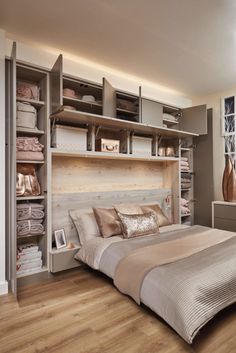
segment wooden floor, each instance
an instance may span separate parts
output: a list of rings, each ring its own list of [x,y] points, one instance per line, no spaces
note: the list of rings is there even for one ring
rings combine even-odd
[[[139,307],[132,300],[118,292],[107,278],[86,268],[82,268],[59,276],[52,280],[40,284],[36,284],[20,289],[18,304],[11,295],[0,297],[0,353],[8,353],[50,352],[62,353],[160,353],[183,353],[187,352],[210,353],[236,353],[236,305],[232,306],[221,313],[204,328],[195,340],[194,345],[188,345],[169,327],[156,315],[143,306]]]

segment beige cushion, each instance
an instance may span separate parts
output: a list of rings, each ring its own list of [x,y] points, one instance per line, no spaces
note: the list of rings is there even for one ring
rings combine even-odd
[[[130,238],[140,236],[157,233],[159,232],[159,229],[156,214],[155,216],[154,212],[149,212],[151,213],[142,214],[130,215],[119,213],[118,214],[119,217],[121,221],[123,232],[124,237],[126,238]]]
[[[133,214],[137,215],[138,214],[143,214],[142,208],[138,205],[136,204],[126,203],[122,203],[120,204],[115,204],[114,207],[116,211],[121,213],[124,214],[132,215]]]
[[[113,208],[93,208],[93,211],[101,234],[105,239],[114,235],[118,235],[122,234],[122,230],[120,220],[115,209]]]
[[[76,210],[70,210],[69,212],[70,216],[72,219],[78,233],[81,245],[82,245],[88,240],[95,237],[101,236],[100,231],[98,226],[92,209],[80,209]]]
[[[144,213],[147,212],[154,211],[157,217],[159,227],[166,226],[166,225],[170,225],[171,223],[167,217],[166,217],[161,208],[158,204],[154,204],[152,205],[147,205],[141,206],[141,208]]]

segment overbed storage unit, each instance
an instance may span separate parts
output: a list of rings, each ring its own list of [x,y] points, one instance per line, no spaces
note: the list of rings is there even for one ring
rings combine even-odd
[[[18,279],[18,283],[25,283],[48,274],[80,265],[72,258],[80,246],[78,237],[68,215],[68,210],[85,202],[91,206],[107,204],[107,199],[119,201],[122,194],[126,200],[146,200],[147,195],[154,201],[159,198],[161,202],[165,202],[166,211],[174,223],[181,223],[180,204],[181,188],[180,157],[190,152],[190,146],[181,147],[182,142],[198,136],[199,129],[205,134],[206,106],[192,107],[185,110],[165,105],[142,97],[141,88],[137,88],[137,95],[116,89],[104,78],[102,84],[91,82],[84,79],[70,76],[63,73],[63,59],[61,54],[50,71],[28,64],[16,62],[16,48],[14,44],[11,60],[7,60],[6,90],[8,99],[7,106],[7,176],[10,180],[7,198],[7,208],[8,220],[7,225],[9,257],[8,276],[12,283],[12,290],[16,293],[16,250],[18,243],[34,242],[42,253],[43,265],[42,270],[36,269],[34,274],[26,273]],[[44,230],[43,234],[26,234],[21,238],[17,238],[16,223],[16,205],[23,202],[28,202],[44,206],[45,215],[43,220]],[[16,166],[23,163],[34,165],[42,189],[38,196],[16,198]],[[16,161],[16,136],[29,137],[37,137],[44,148],[42,160]],[[16,127],[16,101],[30,103],[37,111],[38,121],[37,129],[26,129],[21,126]],[[40,96],[36,99],[21,97],[16,98],[16,79],[37,84],[40,88]],[[55,249],[54,231],[65,227],[67,241],[73,243],[75,247]],[[171,121],[166,123],[167,127],[163,127],[164,113],[172,114]],[[185,130],[185,117],[192,128],[189,132]],[[101,150],[102,141],[107,144],[108,151]],[[190,221],[193,222],[193,202]],[[113,152],[112,146],[118,146]],[[188,112],[188,120],[184,115]],[[181,127],[181,131],[174,127]]]

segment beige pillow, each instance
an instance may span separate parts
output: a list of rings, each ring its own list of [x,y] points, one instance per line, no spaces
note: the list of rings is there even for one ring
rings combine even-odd
[[[92,209],[79,209],[77,210],[69,210],[69,214],[72,219],[78,233],[81,245],[83,245],[86,241],[95,237],[101,236],[100,231],[99,229]]]
[[[114,235],[118,235],[122,234],[122,230],[120,220],[115,209],[113,208],[93,208],[93,211],[101,234],[105,239]]]
[[[157,233],[159,232],[159,229],[156,214],[155,216],[154,212],[149,212],[151,213],[142,214],[130,215],[119,213],[118,214],[119,217],[121,221],[123,232],[124,237],[127,238],[131,238],[135,237],[140,236]]]
[[[121,213],[124,214],[132,215],[133,214],[137,215],[138,214],[143,214],[142,208],[138,205],[137,204],[121,203],[122,204],[118,204],[114,205],[114,207],[116,211]]]
[[[161,208],[158,204],[154,204],[152,205],[147,205],[141,206],[141,208],[144,213],[147,212],[154,211],[157,217],[159,227],[166,226],[166,225],[170,225],[171,223],[167,217],[166,217]]]

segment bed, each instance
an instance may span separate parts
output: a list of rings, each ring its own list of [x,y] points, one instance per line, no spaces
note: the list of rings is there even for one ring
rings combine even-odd
[[[83,240],[81,248],[76,255],[76,259],[83,262],[92,268],[100,271],[112,279],[115,285],[121,292],[130,296],[139,304],[143,303],[166,321],[186,342],[191,343],[201,328],[220,311],[236,301],[236,233],[218,230],[200,226],[189,226],[174,224],[161,227],[157,233],[125,239],[118,235],[106,238],[97,235],[94,227],[90,225],[86,231],[90,233]]]

